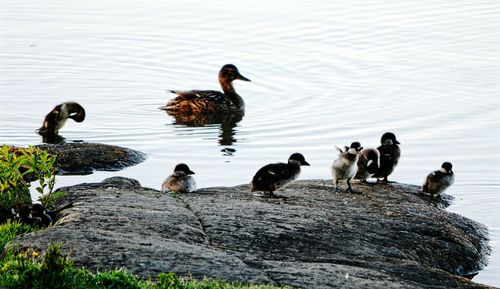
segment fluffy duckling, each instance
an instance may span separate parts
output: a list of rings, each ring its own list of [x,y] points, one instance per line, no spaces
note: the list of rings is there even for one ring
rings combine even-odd
[[[381,145],[377,148],[380,154],[380,164],[377,172],[372,176],[378,179],[383,178],[382,182],[388,183],[388,177],[394,170],[398,163],[400,157],[401,151],[398,145],[400,142],[396,138],[394,134],[390,132],[385,132],[381,138]]]
[[[77,122],[82,122],[85,118],[85,111],[83,107],[79,104],[75,102],[66,102],[56,106],[52,111],[47,114],[45,118],[42,127],[38,128],[38,133],[43,136],[46,135],[57,135],[59,130],[63,127],[67,119],[70,118]]]
[[[441,169],[433,172],[428,175],[425,182],[422,187],[422,192],[432,195],[433,197],[437,197],[440,193],[444,191],[450,186],[454,183],[454,174],[452,170],[452,164],[449,162],[444,162],[441,167]]]
[[[359,156],[357,163],[357,172],[354,178],[362,181],[360,182],[366,182],[366,179],[370,178],[378,171],[379,165],[380,154],[378,150],[373,148],[367,148],[362,150]]]
[[[267,165],[258,170],[252,180],[251,187],[251,192],[260,191],[266,192],[268,196],[275,197],[274,192],[275,191],[284,187],[294,182],[300,174],[301,170],[300,166],[311,166],[305,159],[303,155],[299,153],[294,153],[289,158],[287,163],[276,163]]]
[[[331,170],[333,178],[333,183],[335,186],[335,190],[338,190],[338,184],[340,180],[346,180],[348,187],[347,191],[353,193],[350,181],[355,175],[357,171],[357,166],[358,156],[362,148],[359,142],[353,142],[349,147],[345,146],[345,151],[340,148],[336,147],[339,152],[338,158],[333,163]]]
[[[174,192],[178,193],[193,192],[196,188],[196,184],[194,179],[191,175],[196,174],[192,171],[191,171],[187,165],[183,163],[180,163],[174,168],[174,172],[170,176],[166,178],[162,185],[162,192]]]
[[[219,81],[222,88],[223,92],[210,90],[172,91],[171,92],[176,94],[177,97],[169,101],[163,109],[170,113],[174,114],[178,113],[185,114],[212,113],[231,112],[240,112],[244,111],[244,101],[236,92],[233,86],[232,81],[237,79],[245,81],[250,81],[249,79],[241,75],[235,65],[229,64],[225,64],[221,69],[219,73]]]

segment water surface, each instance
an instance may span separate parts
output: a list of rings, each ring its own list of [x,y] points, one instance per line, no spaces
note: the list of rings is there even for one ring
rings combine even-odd
[[[178,162],[187,162],[195,172],[199,187],[248,183],[257,169],[270,162],[285,161],[292,152],[302,152],[311,166],[304,168],[301,178],[330,178],[329,166],[336,155],[334,146],[359,141],[366,147],[377,147],[381,135],[387,131],[395,132],[402,145],[402,159],[391,179],[420,185],[428,172],[439,168],[443,161],[452,161],[457,181],[448,192],[456,198],[450,209],[489,226],[492,250],[488,267],[473,280],[500,287],[500,168],[500,37],[500,1],[427,1],[390,3],[386,1],[253,1],[246,3],[219,1],[21,1],[5,0],[0,3],[0,143],[24,145],[41,143],[41,138],[33,132],[40,126],[46,113],[62,101],[77,101],[86,108],[88,118],[82,123],[68,122],[60,133],[68,139],[119,145],[146,152],[149,158],[143,163],[120,172],[58,178],[58,186],[97,181],[115,175],[137,178],[144,186],[157,188]],[[197,127],[178,123],[159,108],[174,96],[164,92],[169,89],[219,89],[217,74],[221,66],[232,62],[251,82],[235,81],[235,87],[246,102],[245,117],[232,127],[212,124]]]

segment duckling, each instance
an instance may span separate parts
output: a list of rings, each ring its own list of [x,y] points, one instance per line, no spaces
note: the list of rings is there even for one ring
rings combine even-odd
[[[381,138],[381,145],[377,148],[380,153],[380,164],[377,172],[372,176],[378,179],[383,178],[382,182],[388,183],[388,177],[394,170],[398,163],[400,157],[401,151],[398,145],[400,142],[396,138],[394,134],[390,132],[385,132]]]
[[[434,197],[436,197],[454,183],[454,174],[452,170],[452,164],[449,162],[444,162],[441,167],[441,169],[433,172],[428,175],[425,182],[422,187],[422,192],[429,194]]]
[[[362,150],[359,156],[357,163],[357,172],[354,178],[359,180],[364,183],[369,178],[373,176],[377,172],[379,165],[380,154],[378,150],[373,148],[367,148]]]
[[[38,128],[38,133],[43,136],[46,135],[57,135],[59,130],[63,127],[67,119],[70,118],[77,122],[82,122],[85,118],[85,111],[83,107],[79,104],[75,102],[66,102],[56,106],[52,111],[47,114],[45,118],[42,127]]]
[[[43,227],[41,218],[32,216],[31,211],[30,205],[28,204],[20,204],[20,203],[15,205],[12,209],[12,211],[15,216],[14,215],[14,220],[16,220],[22,223],[27,224],[33,226]]]
[[[269,197],[276,197],[273,191],[283,188],[296,180],[300,174],[301,170],[300,166],[311,166],[305,159],[303,155],[299,153],[293,153],[289,158],[287,163],[277,163],[269,164],[259,169],[253,178],[251,184],[251,192],[262,191]]]
[[[357,171],[357,166],[358,156],[360,152],[363,148],[359,142],[353,142],[349,147],[345,146],[345,151],[340,148],[336,147],[339,152],[338,159],[335,160],[332,165],[331,170],[333,178],[333,183],[337,192],[338,186],[339,180],[346,180],[348,187],[347,191],[353,193],[350,181],[355,175]]]
[[[210,90],[169,91],[177,95],[177,97],[169,101],[163,109],[170,113],[174,114],[178,113],[185,114],[212,113],[233,112],[240,112],[244,111],[244,101],[236,92],[233,86],[232,81],[237,79],[245,81],[249,81],[251,80],[241,75],[235,65],[229,64],[225,64],[221,69],[219,73],[219,81],[222,88],[223,92]]]
[[[183,163],[179,163],[174,169],[174,172],[170,176],[166,178],[162,185],[162,192],[174,192],[178,193],[193,192],[196,188],[196,184],[194,179],[191,175],[196,174],[192,171],[191,171],[187,165]]]
[[[38,218],[40,219],[40,223],[43,227],[47,227],[53,224],[53,220],[51,216],[49,215],[47,211],[43,205],[39,203],[34,203],[31,208],[31,212],[32,218]]]

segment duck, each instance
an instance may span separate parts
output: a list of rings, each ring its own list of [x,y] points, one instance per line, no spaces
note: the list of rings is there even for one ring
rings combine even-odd
[[[12,212],[14,215],[14,220],[28,225],[39,227],[44,227],[41,218],[32,215],[31,208],[29,204],[24,204],[18,203],[12,208]]]
[[[393,172],[399,161],[400,157],[401,151],[399,147],[400,142],[396,138],[395,134],[391,132],[387,132],[382,135],[381,140],[381,145],[377,148],[380,154],[380,163],[379,167],[377,171],[372,177],[379,179],[376,181],[384,183],[389,183],[388,176]],[[382,177],[382,181],[378,180]]]
[[[31,212],[32,218],[36,218],[40,220],[40,222],[41,226],[46,227],[47,227],[53,224],[53,218],[49,215],[47,211],[43,205],[39,203],[36,203],[31,206]]]
[[[188,193],[196,191],[196,184],[194,179],[191,175],[196,174],[192,171],[191,171],[187,164],[183,163],[180,163],[175,166],[173,174],[172,174],[166,178],[162,185],[162,192]]]
[[[289,158],[287,163],[274,163],[266,165],[258,170],[254,176],[251,183],[251,192],[255,192],[259,191],[264,192],[265,196],[272,197],[276,197],[274,191],[284,188],[284,187],[293,183],[297,179],[301,172],[301,166],[310,166],[301,153],[293,153]]]
[[[170,92],[175,94],[178,96],[169,101],[163,109],[172,114],[189,114],[212,113],[243,112],[245,107],[244,101],[236,92],[232,83],[235,80],[251,81],[242,75],[234,64],[226,64],[220,69],[218,77],[223,92],[212,90],[198,90],[182,91],[170,90]]]
[[[379,167],[380,154],[378,150],[374,148],[364,148],[359,155],[357,163],[357,172],[353,179],[359,179],[363,183],[365,183],[367,179],[373,176],[377,171]]]
[[[77,122],[82,122],[85,118],[85,111],[83,107],[79,104],[75,102],[65,102],[54,107],[46,116],[43,123],[42,127],[39,128],[37,132],[42,136],[49,135],[57,135],[59,131],[64,125],[68,118],[70,118]]]
[[[429,194],[434,197],[436,197],[443,192],[454,183],[454,174],[452,170],[452,164],[449,162],[444,162],[439,170],[430,173],[427,177],[422,187],[422,192],[425,194]]]
[[[333,183],[335,187],[335,191],[339,190],[339,184],[338,186],[340,180],[346,180],[348,186],[347,191],[353,193],[353,191],[350,182],[352,178],[356,175],[357,169],[357,165],[358,157],[360,152],[363,148],[359,142],[352,142],[348,148],[346,145],[344,150],[338,147],[335,148],[339,151],[338,158],[334,161],[331,167],[331,171],[333,179]]]

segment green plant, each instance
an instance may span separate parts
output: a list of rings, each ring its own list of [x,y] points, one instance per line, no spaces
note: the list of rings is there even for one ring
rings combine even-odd
[[[3,145],[0,151],[0,205],[6,209],[10,209],[15,204],[19,202],[24,203],[32,201],[29,193],[29,184],[24,177],[27,173],[27,169],[25,167],[26,156],[22,154],[17,154],[11,151],[7,145]]]
[[[15,203],[31,203],[31,198],[29,192],[30,183],[27,179],[36,179],[39,185],[36,189],[40,195],[39,200],[46,208],[53,208],[54,201],[64,193],[59,192],[55,193],[54,190],[56,169],[54,167],[56,156],[51,155],[47,152],[33,147],[23,148],[8,147],[7,145],[3,145],[0,151],[0,205],[6,209],[10,209]]]
[[[75,267],[71,259],[62,255],[60,245],[51,244],[43,255],[33,249],[18,250],[14,249],[8,250],[0,261],[0,288],[13,289],[22,289],[26,288],[35,289],[49,288],[54,289],[123,289],[234,289],[273,289],[278,287],[267,285],[242,285],[216,280],[207,280],[197,281],[191,278],[181,278],[173,273],[160,273],[157,281],[141,279],[124,269],[117,269],[104,272],[92,273],[89,269]]]
[[[0,226],[0,252],[2,252],[6,243],[13,239],[15,236],[26,233],[31,232],[36,230],[36,228],[26,224],[20,223],[16,221],[7,220],[7,222],[1,225]]]

